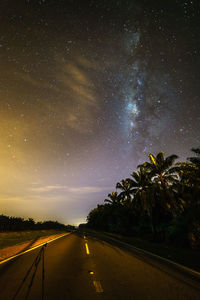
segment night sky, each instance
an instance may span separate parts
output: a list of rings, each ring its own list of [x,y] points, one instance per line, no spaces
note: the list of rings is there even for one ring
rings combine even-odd
[[[191,147],[199,147],[200,141],[200,2],[177,0],[170,1],[132,0],[107,1],[49,0],[1,0],[0,7],[0,189],[1,213],[14,216],[31,217],[37,220],[51,219],[66,223],[77,224],[84,221],[89,211],[104,200],[109,192],[115,191],[116,182],[129,176],[136,168],[138,164],[148,160],[148,154],[164,151],[166,155],[177,154],[181,161],[189,156]]]

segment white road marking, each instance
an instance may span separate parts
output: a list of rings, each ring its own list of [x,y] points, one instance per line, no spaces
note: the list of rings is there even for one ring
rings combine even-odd
[[[90,253],[89,248],[87,243],[85,243],[86,251],[86,252],[89,256]]]
[[[97,293],[103,293],[103,289],[101,285],[100,281],[93,281],[93,283]]]
[[[0,264],[2,264],[13,259],[26,253],[31,251],[44,245],[54,241],[64,236],[66,236],[70,234],[71,233],[68,233],[64,234],[60,236],[46,242],[40,244],[36,246],[25,251],[21,252],[6,259],[2,261],[0,261]]]

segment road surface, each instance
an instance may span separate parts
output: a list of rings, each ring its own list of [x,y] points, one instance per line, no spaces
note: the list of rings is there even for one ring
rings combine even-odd
[[[125,248],[116,242],[112,242],[94,234],[88,234],[77,232],[61,238],[48,244],[44,251],[44,266],[43,263],[43,252],[40,247],[36,249],[0,265],[0,300],[25,299],[27,294],[29,299],[38,300],[43,299],[52,300],[50,299],[62,300],[67,299],[72,300],[97,299],[116,300],[120,299],[127,300],[138,300],[136,299],[153,300],[159,299],[180,300],[186,299],[196,300],[200,300],[200,282],[181,273],[180,271],[172,269],[168,266],[164,266],[161,262],[154,262],[149,258],[141,257]]]

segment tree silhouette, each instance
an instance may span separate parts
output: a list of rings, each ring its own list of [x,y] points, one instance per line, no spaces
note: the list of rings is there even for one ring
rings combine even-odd
[[[116,185],[116,189],[120,189],[121,190],[121,194],[120,192],[119,196],[120,197],[123,204],[130,207],[131,203],[131,198],[132,190],[131,181],[128,177],[126,180],[122,179],[120,183],[119,181]]]
[[[104,200],[105,204],[99,205],[89,213],[87,221],[88,226],[95,229],[126,234],[138,235],[145,238],[149,235],[158,241],[176,242],[180,245],[189,245],[192,247],[200,248],[200,148],[193,148],[192,151],[196,156],[187,158],[187,162],[182,162],[174,163],[178,156],[173,154],[167,157],[165,157],[163,152],[159,152],[157,155],[149,154],[149,161],[138,166],[138,170],[133,172],[129,178],[123,179],[116,184],[116,188],[120,190],[120,193],[116,192],[108,194],[108,199]]]
[[[104,202],[106,202],[114,206],[119,205],[120,203],[121,198],[120,197],[117,192],[112,192],[112,194],[108,194],[108,198],[110,199],[105,199]]]

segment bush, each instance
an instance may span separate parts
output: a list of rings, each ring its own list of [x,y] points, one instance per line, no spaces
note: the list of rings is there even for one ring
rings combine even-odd
[[[187,219],[183,216],[181,216],[177,218],[172,220],[170,224],[166,227],[166,238],[167,242],[171,243],[178,246],[188,246],[189,243],[188,238],[188,228]]]

